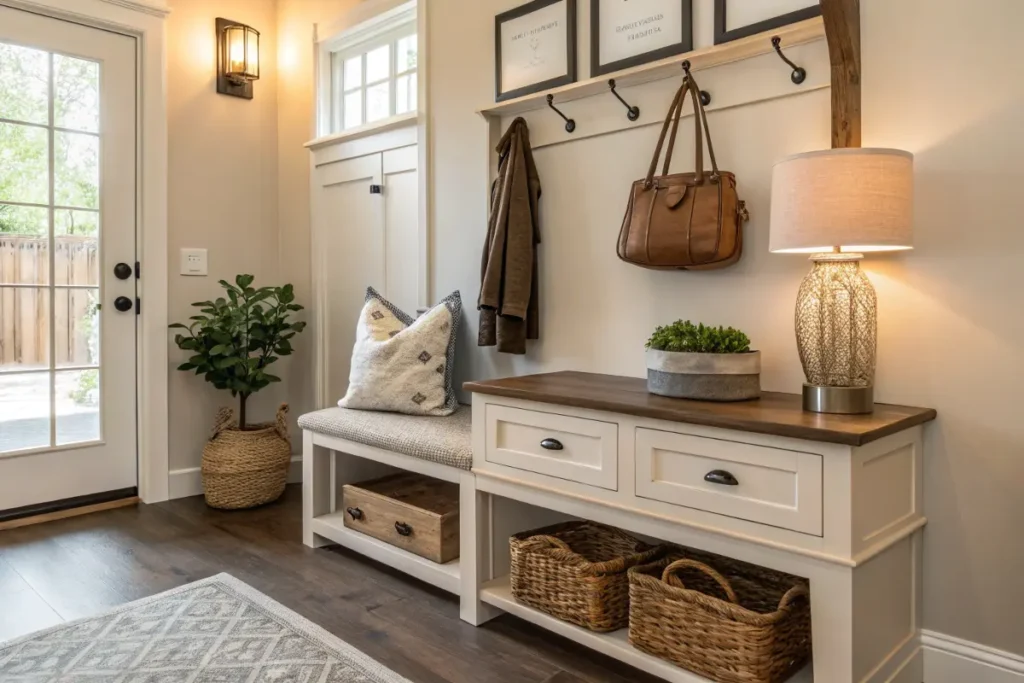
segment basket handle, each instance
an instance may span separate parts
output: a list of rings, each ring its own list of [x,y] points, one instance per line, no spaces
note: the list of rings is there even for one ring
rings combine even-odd
[[[229,429],[237,429],[238,425],[233,409],[228,407],[221,407],[218,411],[210,438],[211,441],[217,438],[220,433]]]
[[[690,567],[699,570],[716,581],[726,594],[730,602],[735,604],[739,604],[738,598],[729,582],[720,574],[709,566],[695,560],[685,559],[673,561],[663,570],[662,581],[674,587],[685,589],[684,582],[674,573],[685,567]]]
[[[800,583],[798,584],[786,592],[780,601],[779,606],[780,611],[786,608],[795,601],[802,598],[809,600],[809,589],[807,585]]]
[[[289,436],[288,419],[289,407],[287,403],[281,403],[276,414],[275,429],[281,439],[290,442]]]
[[[568,552],[573,552],[566,542],[556,537],[548,535],[537,535],[529,538],[528,541],[531,545],[536,544],[546,544]]]

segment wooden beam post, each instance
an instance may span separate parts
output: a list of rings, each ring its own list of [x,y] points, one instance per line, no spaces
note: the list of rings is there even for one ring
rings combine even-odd
[[[860,34],[860,0],[820,0],[831,62],[832,102],[832,148],[861,147],[861,57]]]

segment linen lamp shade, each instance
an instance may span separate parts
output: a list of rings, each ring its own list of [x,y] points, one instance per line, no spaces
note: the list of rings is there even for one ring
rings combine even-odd
[[[878,252],[912,248],[913,204],[913,154],[893,149],[845,148],[810,152],[791,156],[774,165],[771,197],[770,252],[809,253],[829,252],[838,247],[847,252]]]

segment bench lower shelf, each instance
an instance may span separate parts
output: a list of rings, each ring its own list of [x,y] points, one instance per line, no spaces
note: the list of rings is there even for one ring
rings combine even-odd
[[[456,595],[460,593],[460,572],[458,559],[444,564],[439,564],[369,536],[345,527],[343,513],[338,512],[316,517],[312,520],[311,527],[313,532],[343,546],[377,561],[392,567]]]
[[[708,679],[689,672],[665,661],[647,654],[633,647],[628,641],[627,629],[605,634],[593,632],[553,617],[531,607],[516,602],[512,596],[509,577],[505,576],[488,582],[482,586],[480,597],[481,601],[627,664],[673,683],[711,683]],[[788,683],[813,683],[812,668],[810,664],[790,679]]]

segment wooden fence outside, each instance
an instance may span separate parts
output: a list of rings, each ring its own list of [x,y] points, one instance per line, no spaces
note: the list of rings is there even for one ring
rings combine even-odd
[[[0,366],[48,367],[49,325],[49,244],[45,237],[0,234]],[[55,349],[57,365],[84,365],[98,362],[92,356],[90,341],[95,323],[95,307],[98,289],[55,289]],[[99,271],[97,240],[94,236],[56,236],[54,285],[96,285]],[[4,287],[3,284],[36,285],[40,287]]]

